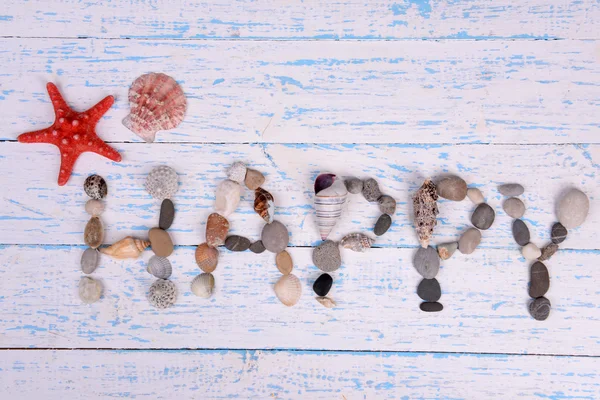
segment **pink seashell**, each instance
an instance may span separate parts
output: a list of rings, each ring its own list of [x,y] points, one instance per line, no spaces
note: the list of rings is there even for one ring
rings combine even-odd
[[[129,91],[130,113],[123,121],[123,125],[135,133],[147,142],[154,142],[156,131],[172,129],[179,125],[184,117],[187,105],[185,96],[179,84],[170,76],[160,73],[150,73],[138,77],[133,83]]]

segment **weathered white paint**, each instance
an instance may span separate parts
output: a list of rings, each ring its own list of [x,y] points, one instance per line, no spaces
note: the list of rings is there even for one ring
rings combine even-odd
[[[50,80],[56,82],[74,108],[84,110],[108,94],[116,95],[117,103],[107,114],[99,130],[102,137],[113,142],[140,141],[138,137],[123,126],[120,121],[128,114],[127,90],[136,77],[150,71],[163,71],[181,82],[190,102],[185,121],[176,129],[158,134],[158,141],[180,142],[423,143],[599,143],[600,86],[600,45],[598,41],[383,41],[377,42],[181,41],[83,40],[57,39],[2,39],[0,43],[0,65],[11,66],[3,71],[0,92],[0,139],[13,140],[23,131],[45,127],[54,120],[44,84]]]
[[[167,38],[200,39],[419,39],[428,38],[475,39],[499,38],[524,39],[577,38],[585,39],[599,37],[597,26],[600,22],[600,3],[596,0],[530,0],[526,1],[466,0],[389,0],[374,2],[359,0],[328,1],[323,0],[272,2],[246,0],[233,2],[222,0],[208,2],[160,0],[149,1],[135,0],[116,2],[81,2],[74,0],[53,1],[35,0],[24,2],[17,0],[3,0],[0,4],[0,34],[4,36],[39,37],[86,37],[163,39]]]

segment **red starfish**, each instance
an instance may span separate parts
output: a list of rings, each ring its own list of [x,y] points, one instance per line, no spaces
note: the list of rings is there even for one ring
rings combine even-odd
[[[56,86],[52,83],[47,83],[47,89],[55,111],[56,117],[54,124],[48,128],[19,135],[17,140],[22,143],[45,143],[52,144],[58,147],[61,155],[61,165],[58,180],[60,187],[66,184],[70,177],[76,160],[83,152],[93,152],[117,162],[121,161],[121,155],[98,137],[95,131],[95,125],[114,103],[114,96],[108,96],[86,112],[79,113],[71,109],[64,100]]]

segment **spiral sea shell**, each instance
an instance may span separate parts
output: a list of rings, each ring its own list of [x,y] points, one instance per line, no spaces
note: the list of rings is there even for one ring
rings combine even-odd
[[[315,195],[314,202],[316,213],[316,220],[322,240],[326,240],[335,225],[341,216],[342,210],[347,197],[347,190],[343,180],[339,179],[334,174],[323,174],[318,176],[315,182],[315,190],[318,190]]]
[[[145,182],[145,188],[152,197],[161,201],[167,198],[172,198],[178,190],[178,177],[176,171],[172,168],[165,165],[161,165],[152,169],[148,175]]]
[[[272,195],[267,191],[260,187],[255,190],[255,195],[254,208],[255,212],[261,216],[265,222],[269,223],[269,224],[273,222],[274,212],[274,199]]]
[[[203,273],[193,278],[191,285],[191,291],[197,296],[203,298],[209,298],[212,294],[215,284],[214,276],[209,273]]]
[[[149,290],[148,299],[151,304],[155,307],[161,309],[165,309],[174,305],[177,299],[177,290],[176,285],[172,282],[168,280],[163,279],[159,279],[151,285]]]
[[[433,233],[434,228],[437,222],[436,217],[438,213],[437,201],[438,197],[435,184],[428,178],[416,193],[413,198],[414,220],[415,226],[420,243],[423,248],[427,248]]]
[[[170,262],[167,258],[156,256],[152,256],[148,262],[147,272],[160,279],[167,279],[171,276],[172,272],[172,266]]]
[[[359,233],[354,233],[345,236],[340,242],[342,247],[358,252],[364,252],[371,247],[375,240],[366,235]]]
[[[293,273],[288,275],[283,275],[274,286],[274,290],[276,295],[281,302],[285,305],[290,307],[295,305],[301,297],[302,291],[302,286],[300,281]]]
[[[151,242],[131,237],[127,237],[108,247],[100,249],[101,253],[105,254],[117,259],[138,258],[145,249],[149,246]]]

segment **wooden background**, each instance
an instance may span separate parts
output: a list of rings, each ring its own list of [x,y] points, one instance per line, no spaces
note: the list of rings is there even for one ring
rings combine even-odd
[[[495,1],[491,0],[303,1],[108,1],[104,2],[3,0],[0,5],[0,384],[3,398],[86,399],[112,397],[160,399],[187,398],[375,399],[392,398],[493,398],[600,399],[600,291],[596,282],[600,255],[596,228],[600,220],[600,0]],[[188,287],[198,270],[193,258],[194,247],[204,240],[204,224],[227,166],[240,159],[267,174],[266,188],[276,196],[277,218],[289,226],[291,252],[304,291],[300,303],[290,310],[279,303],[271,288],[279,276],[272,254],[236,254],[223,250],[216,276],[217,290],[210,300],[198,299]],[[102,280],[107,290],[99,303],[82,306],[77,294],[85,222],[83,181],[91,172],[103,175],[110,185],[103,220],[108,244],[128,235],[142,236],[157,223],[159,205],[142,188],[146,174],[159,163],[173,166],[181,176],[172,235],[177,246],[171,259],[180,296],[176,306],[163,312],[152,308],[144,297],[153,279],[144,269],[151,252],[136,261],[119,261],[104,257],[93,276]],[[418,243],[411,222],[411,196],[425,177],[454,173],[481,189],[498,214],[495,225],[483,234],[482,247],[470,256],[458,254],[443,263],[439,276],[444,312],[432,315],[419,312],[415,290],[420,278],[410,263]],[[344,253],[343,267],[335,273],[332,293],[339,307],[326,310],[314,300],[311,285],[320,272],[311,263],[311,247],[319,242],[312,205],[312,180],[322,171],[373,178],[399,202],[392,228],[368,254]],[[591,212],[584,226],[571,231],[560,252],[550,261],[552,313],[546,322],[532,321],[527,312],[528,265],[510,235],[511,220],[502,210],[497,184],[516,181],[526,186],[527,223],[538,246],[547,243],[557,198],[567,187],[579,187],[591,197]],[[81,157],[67,186],[56,186],[59,157],[54,146],[17,144],[17,134],[49,126],[54,116],[44,85],[55,81],[72,107],[82,111],[111,93],[117,102],[98,125],[98,135],[122,152],[123,162],[113,163],[90,152]],[[120,124],[128,111],[127,90],[134,78],[151,71],[168,73],[180,82],[190,101],[185,121],[173,131],[159,133],[156,143],[146,144]],[[435,243],[455,240],[468,225],[472,204],[442,201]],[[370,229],[377,218],[377,208],[355,195],[331,237],[338,240],[347,232]],[[237,213],[231,218],[232,232],[258,239],[262,222],[251,209],[252,194],[246,191]]]

